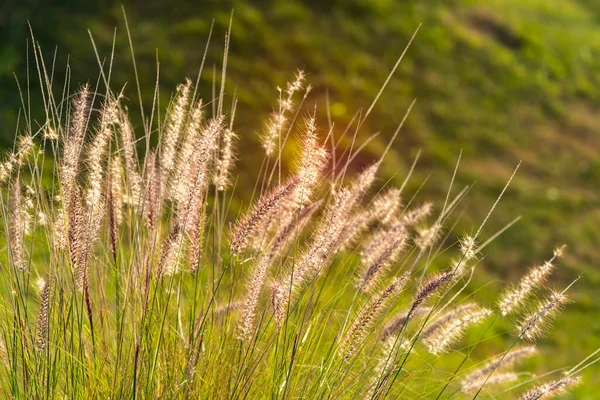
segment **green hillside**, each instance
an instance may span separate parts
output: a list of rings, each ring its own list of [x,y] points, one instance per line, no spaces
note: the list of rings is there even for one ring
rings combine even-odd
[[[383,168],[386,174],[400,184],[417,152],[423,150],[418,169],[409,185],[412,193],[428,178],[418,198],[443,200],[459,153],[463,151],[455,191],[466,185],[475,184],[463,205],[473,220],[460,220],[455,232],[475,230],[521,159],[523,164],[484,232],[488,237],[518,215],[523,219],[486,249],[475,283],[493,282],[477,295],[490,301],[506,281],[515,281],[530,264],[548,258],[554,246],[565,242],[568,247],[553,284],[560,289],[580,274],[584,276],[572,291],[573,303],[560,315],[549,338],[541,341],[539,347],[556,357],[537,362],[548,369],[576,363],[600,346],[600,229],[600,69],[600,4],[591,0],[546,1],[542,0],[438,1],[351,0],[196,1],[124,1],[132,33],[144,105],[150,109],[156,75],[156,56],[160,61],[161,104],[164,108],[175,85],[187,76],[195,79],[213,17],[214,30],[201,89],[210,99],[213,81],[219,84],[225,35],[233,8],[233,24],[226,87],[229,101],[235,91],[239,99],[236,126],[240,135],[241,191],[252,189],[242,178],[255,175],[252,167],[260,156],[257,132],[277,99],[276,85],[284,85],[298,67],[306,71],[313,88],[304,106],[308,112],[317,104],[322,128],[327,129],[326,101],[339,135],[357,111],[366,112],[414,31],[421,25],[414,42],[358,135],[361,142],[377,131],[381,133],[353,166],[358,168],[379,155],[414,98],[418,99]],[[13,71],[24,89],[27,85],[26,41],[29,37],[28,20],[43,50],[47,65],[51,65],[56,45],[55,86],[61,92],[69,55],[73,87],[88,80],[95,84],[99,70],[87,30],[92,33],[102,57],[109,57],[115,26],[116,42],[112,81],[114,89],[127,84],[126,94],[132,111],[139,107],[120,2],[109,1],[64,1],[57,5],[43,5],[41,1],[9,1],[0,6],[0,138],[2,148],[12,144],[21,103]],[[586,383],[573,392],[573,399],[595,398],[593,374],[600,375],[600,366],[585,371]],[[43,117],[36,75],[31,76],[33,116]]]

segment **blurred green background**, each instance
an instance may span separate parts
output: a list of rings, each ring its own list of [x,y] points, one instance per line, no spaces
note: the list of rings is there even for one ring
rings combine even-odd
[[[322,126],[327,127],[325,108],[327,96],[338,135],[358,109],[367,109],[416,28],[423,23],[416,39],[361,132],[361,142],[374,132],[382,132],[353,166],[357,168],[377,158],[414,97],[418,101],[384,165],[384,179],[392,176],[399,185],[419,148],[424,152],[409,190],[414,191],[431,174],[419,197],[442,201],[460,150],[464,153],[455,191],[469,184],[476,184],[461,208],[467,210],[451,240],[464,232],[474,232],[520,159],[524,163],[484,232],[488,236],[520,214],[523,219],[486,249],[476,284],[492,283],[476,295],[490,303],[507,282],[517,280],[528,266],[549,257],[554,246],[565,242],[569,247],[550,287],[562,288],[578,275],[584,276],[572,291],[573,303],[560,315],[550,336],[539,343],[546,357],[537,361],[540,370],[574,364],[600,346],[600,245],[600,193],[597,188],[600,181],[600,2],[593,0],[503,0],[473,1],[313,0],[231,1],[138,0],[124,1],[133,37],[145,107],[150,110],[156,73],[156,54],[160,60],[160,86],[163,109],[175,85],[187,76],[195,78],[213,17],[216,24],[201,88],[205,98],[211,98],[214,66],[219,84],[224,40],[232,8],[234,13],[226,88],[230,99],[235,90],[239,98],[235,127],[240,136],[241,189],[251,186],[255,163],[262,158],[257,133],[277,100],[276,85],[283,86],[298,67],[305,70],[314,88],[306,102],[307,111],[319,106]],[[132,113],[136,114],[138,102],[120,1],[57,1],[5,0],[0,3],[0,147],[9,148],[14,138],[21,101],[13,73],[26,88],[28,20],[45,54],[46,64],[51,65],[56,47],[55,86],[59,92],[64,81],[66,59],[70,57],[73,87],[87,81],[96,82],[99,69],[87,31],[91,31],[103,57],[109,57],[114,28],[117,34],[112,84],[117,89],[128,82],[127,96]],[[586,371],[587,383],[574,392],[574,398],[595,398],[593,374],[600,375],[599,367]],[[31,79],[33,118],[43,118],[38,83]]]

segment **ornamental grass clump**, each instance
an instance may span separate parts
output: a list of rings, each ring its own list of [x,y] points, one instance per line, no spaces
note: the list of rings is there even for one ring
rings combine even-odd
[[[301,70],[280,92],[260,134],[265,159],[250,184],[239,185],[235,162],[248,157],[247,143],[234,124],[236,98],[230,111],[223,104],[224,90],[200,100],[201,90],[190,78],[177,87],[164,116],[154,105],[141,124],[131,122],[128,98],[110,88],[104,65],[98,85],[85,84],[59,101],[47,98],[45,122],[26,119],[14,150],[0,164],[3,230],[0,341],[0,390],[9,398],[445,398],[461,391],[469,396],[507,394],[525,399],[544,398],[563,392],[579,381],[580,367],[544,384],[513,367],[522,359],[534,356],[535,348],[516,343],[535,340],[547,332],[546,323],[566,302],[565,291],[553,292],[528,312],[523,312],[534,293],[546,292],[544,285],[563,247],[551,259],[504,292],[497,306],[475,300],[471,280],[486,248],[483,227],[502,197],[503,190],[476,232],[462,237],[454,232],[450,217],[467,193],[467,189],[443,202],[417,198],[403,206],[402,201],[416,195],[379,177],[385,154],[366,166],[354,164],[358,150],[338,148],[337,130],[319,127],[319,111],[302,114],[300,96],[309,91],[308,78]],[[485,348],[493,336],[485,333],[508,314],[516,318],[516,330],[502,333],[507,348],[494,350],[495,357],[481,360],[462,350],[474,327],[487,327],[474,346]],[[45,93],[55,92],[39,48],[34,51]],[[299,145],[295,167],[286,168],[281,156],[293,137]],[[460,366],[446,359],[449,352],[466,355]],[[236,186],[255,186],[255,194],[237,193]],[[452,263],[439,266],[433,261],[448,256]],[[51,158],[53,170],[44,167]]]

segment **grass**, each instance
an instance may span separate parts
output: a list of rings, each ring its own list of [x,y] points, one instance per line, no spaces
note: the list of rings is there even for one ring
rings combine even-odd
[[[381,180],[399,185],[418,148],[425,150],[406,189],[413,194],[433,171],[418,197],[443,199],[459,150],[464,154],[455,186],[477,184],[462,203],[470,217],[460,219],[448,239],[454,243],[464,231],[472,233],[519,160],[524,163],[486,229],[488,236],[519,215],[523,216],[517,226],[491,244],[473,283],[491,289],[476,292],[480,301],[490,305],[507,281],[515,281],[531,263],[544,258],[555,243],[567,243],[569,249],[556,278],[563,286],[582,273],[570,310],[556,321],[553,335],[539,344],[543,352],[558,347],[571,349],[544,361],[530,361],[532,367],[551,369],[574,364],[599,346],[596,319],[598,300],[595,291],[599,276],[596,270],[597,212],[595,145],[595,103],[598,87],[593,54],[598,50],[594,4],[572,1],[551,8],[538,1],[521,2],[497,1],[484,4],[442,2],[431,7],[419,2],[404,7],[383,1],[375,5],[353,2],[341,7],[282,2],[256,6],[236,2],[226,92],[239,98],[236,129],[241,136],[241,165],[231,206],[235,214],[249,203],[256,178],[254,171],[261,162],[257,132],[262,129],[263,117],[272,109],[275,85],[284,85],[290,71],[301,65],[309,72],[314,89],[306,102],[309,113],[315,103],[324,111],[327,96],[338,136],[358,108],[366,109],[417,24],[424,23],[416,40],[377,107],[360,132],[361,143],[373,132],[381,131],[349,167],[354,173],[378,157],[413,97],[419,100],[381,168]],[[148,89],[141,92],[148,111],[153,98],[155,47],[160,48],[162,97],[184,76],[195,76],[210,23],[210,16],[215,16],[217,44],[229,24],[231,4],[220,7],[208,4],[201,10],[182,8],[164,21],[150,5],[129,10],[141,80]],[[49,20],[31,22],[45,49],[57,43],[73,54],[73,82],[86,82],[98,67],[84,30],[90,28],[103,54],[109,54],[114,24],[118,25],[113,81],[116,88],[128,80],[129,107],[134,111],[137,100],[120,13],[120,7],[111,5],[73,16],[67,8],[57,11],[57,19],[78,25],[70,32],[56,29]],[[222,47],[212,45],[200,92],[210,94],[213,81],[219,85]],[[3,87],[14,87],[11,70],[24,71],[24,63],[17,64],[22,49],[4,46]],[[16,93],[4,91],[3,114],[8,115],[5,144],[9,148],[20,102]],[[284,171],[292,168],[297,141],[292,137],[284,152]],[[574,391],[576,398],[593,397],[593,390],[585,382]],[[55,81],[60,82],[64,71],[64,55],[59,50]],[[484,358],[499,351],[503,343],[495,342],[477,355]],[[41,98],[31,96],[35,119],[41,118]],[[142,120],[132,111],[133,122],[140,133]],[[318,117],[321,127],[329,125],[325,112]],[[351,144],[351,139],[341,139],[340,153]],[[510,323],[501,323],[495,334],[510,329]],[[51,65],[51,53],[47,53],[46,62]],[[17,73],[24,88],[24,75]]]
[[[259,140],[265,151],[259,168],[232,174],[236,149],[235,122],[238,99],[226,93],[225,66],[209,97],[189,79],[178,87],[163,115],[160,110],[161,96],[155,88],[151,110],[141,111],[143,124],[134,130],[126,97],[111,88],[112,56],[102,68],[97,83],[59,92],[38,46],[33,53],[43,89],[46,121],[33,120],[28,106],[24,106],[24,130],[0,171],[7,190],[2,193],[4,232],[1,342],[4,394],[16,398],[215,398],[324,398],[379,398],[386,397],[441,398],[518,395],[529,400],[558,394],[579,382],[598,355],[536,376],[519,364],[536,350],[525,345],[547,335],[547,324],[567,302],[567,292],[578,279],[554,292],[543,286],[565,250],[558,246],[546,263],[528,270],[526,277],[501,291],[492,291],[489,278],[478,276],[490,245],[519,219],[488,235],[487,227],[520,166],[514,169],[469,234],[457,234],[456,227],[465,217],[464,201],[476,187],[457,188],[454,181],[464,153],[460,151],[445,193],[432,206],[416,188],[424,182],[410,170],[400,186],[376,178],[386,167],[386,155],[403,127],[404,118],[386,148],[364,168],[363,150],[376,135],[364,139],[317,125],[317,111],[302,116],[302,105],[312,89],[301,71],[280,90],[272,112],[265,120]],[[295,168],[284,166],[283,154],[297,153]],[[364,130],[363,118],[349,124],[348,132]],[[247,156],[242,145],[238,155],[241,161]],[[244,196],[253,186],[252,194],[244,205]],[[377,107],[377,97],[364,116]],[[568,346],[557,346],[553,351],[568,351]]]

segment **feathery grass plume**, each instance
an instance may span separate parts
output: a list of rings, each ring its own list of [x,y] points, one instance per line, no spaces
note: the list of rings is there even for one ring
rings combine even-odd
[[[187,218],[190,210],[196,209],[198,205],[197,201],[200,195],[208,185],[210,176],[209,173],[210,165],[217,140],[222,129],[223,117],[212,119],[204,125],[199,134],[195,136],[195,139],[187,160],[179,171],[180,177],[175,179],[174,187],[172,190],[172,197],[178,207],[179,219]],[[163,179],[167,177],[162,176]]]
[[[67,217],[68,219],[68,243],[70,259],[71,264],[75,278],[75,285],[78,291],[81,291],[83,287],[83,279],[85,271],[86,255],[86,240],[88,233],[87,223],[84,209],[81,203],[81,197],[79,188],[76,184],[71,191],[71,198],[68,203],[70,206]]]
[[[553,261],[561,255],[564,248],[564,246],[556,249],[555,250],[552,258],[543,263],[542,265],[531,268],[525,276],[524,276],[516,287],[511,288],[503,293],[498,302],[501,313],[505,316],[513,312],[522,305],[530,294],[544,283],[547,278],[552,272],[554,268]]]
[[[260,252],[264,251],[264,247],[268,241],[264,239],[270,234],[273,229],[281,229],[292,224],[297,212],[309,203],[314,190],[316,187],[323,171],[326,166],[329,154],[325,148],[319,144],[314,116],[305,119],[306,129],[302,138],[302,148],[300,158],[300,163],[296,173],[299,183],[290,195],[282,202],[279,210],[277,219],[271,218],[266,218],[257,231],[265,232],[265,234],[255,238],[252,244],[254,250]],[[271,222],[280,222],[276,227]]]
[[[85,201],[88,208],[93,209],[95,208],[102,195],[102,190],[104,178],[104,171],[105,167],[103,164],[108,147],[109,142],[112,136],[112,127],[118,123],[118,104],[119,98],[115,99],[109,99],[103,107],[100,116],[100,122],[98,130],[89,149],[87,158],[88,176],[88,184]]]
[[[288,274],[281,284],[282,287],[290,287],[293,291],[303,282],[312,276],[316,276],[325,266],[327,262],[334,254],[337,247],[341,242],[340,238],[342,234],[345,225],[344,221],[347,217],[352,196],[352,192],[347,188],[342,188],[336,194],[334,199],[326,209],[317,228],[315,229],[311,243],[303,253],[299,261],[292,272]]]
[[[408,227],[413,225],[420,220],[430,214],[433,205],[429,202],[427,202],[409,211],[400,218],[395,218],[391,219],[388,225],[382,227],[372,234],[371,238],[367,240],[360,253],[362,262],[367,265],[372,262],[386,245],[390,237],[395,237],[400,233],[405,231]]]
[[[247,283],[247,291],[245,303],[238,325],[238,338],[246,342],[253,334],[256,314],[256,310],[261,292],[265,282],[268,268],[272,260],[272,253],[268,253],[262,255],[254,267]]]
[[[33,138],[30,133],[26,133],[18,138],[16,146],[16,152],[10,154],[8,158],[4,163],[0,163],[0,183],[5,182],[10,176],[13,171],[20,168],[24,163],[28,155],[30,155],[35,146],[34,145]]]
[[[421,284],[418,289],[414,300],[412,306],[412,310],[416,309],[428,298],[432,295],[445,284],[452,280],[455,275],[452,271],[444,271],[436,274]]]
[[[505,382],[499,377],[503,375],[494,372],[495,371],[505,370],[519,361],[535,354],[537,350],[534,346],[522,346],[524,347],[513,348],[509,353],[498,356],[485,363],[484,365],[468,375],[461,381],[461,391],[466,394],[473,391],[477,390],[484,385],[493,385],[494,383],[493,379],[496,377],[501,382],[495,382],[498,383]],[[493,371],[494,375],[488,377]]]
[[[286,277],[281,285],[289,287],[293,290],[299,286],[302,282],[311,277],[316,277],[323,270],[345,239],[345,231],[350,214],[356,204],[372,183],[379,165],[375,163],[360,174],[349,188],[342,187],[334,196],[333,200],[327,208],[320,223],[314,232],[312,242],[304,252],[296,268]]]
[[[277,111],[273,111],[268,120],[265,132],[262,136],[262,144],[267,156],[271,157],[274,153],[280,136],[287,123],[287,114],[293,110],[294,106],[293,97],[295,93],[302,89],[305,79],[304,72],[300,70],[296,73],[294,81],[289,82],[284,92],[279,88],[280,97]]]
[[[202,198],[194,200],[196,205],[186,225],[186,231],[188,242],[188,263],[191,274],[195,274],[199,268],[200,252],[203,242],[203,235],[206,219],[205,211],[206,203],[206,194],[202,192],[198,195]]]
[[[161,254],[157,265],[157,269],[155,273],[157,279],[159,279],[166,275],[169,275],[177,271],[180,257],[180,248],[182,240],[182,230],[179,224],[175,224],[169,233],[168,237],[164,242],[161,250]]]
[[[300,183],[297,188],[293,197],[295,207],[305,204],[309,200],[312,193],[320,178],[321,174],[325,167],[329,158],[329,152],[319,143],[315,118],[314,115],[305,120],[306,127],[302,140],[300,163],[297,173]]]
[[[12,264],[19,270],[25,270],[26,268],[23,253],[23,238],[24,232],[23,213],[21,189],[19,181],[15,180],[11,186],[10,195],[8,204],[9,210],[9,245]]]
[[[115,221],[118,227],[123,221],[123,201],[124,197],[123,180],[121,158],[118,156],[113,156],[110,161],[109,180],[108,189],[111,193],[113,201]]]
[[[12,167],[10,164],[6,163],[0,163],[0,184],[6,182],[12,171],[11,172]]]
[[[127,203],[131,205],[136,210],[138,209],[141,197],[141,179],[139,171],[137,151],[135,145],[135,134],[127,113],[124,111],[119,112],[119,129],[121,141],[121,150],[123,155],[125,170],[127,193],[125,198]]]
[[[370,292],[376,284],[381,276],[398,257],[403,250],[408,239],[408,235],[405,231],[401,231],[394,237],[390,237],[386,244],[382,247],[372,262],[368,264],[359,278],[357,287],[364,292]]]
[[[25,185],[25,193],[22,197],[21,204],[21,213],[22,231],[25,236],[32,234],[33,222],[33,214],[35,211],[35,206],[36,192],[34,188],[29,185]]]
[[[322,203],[322,199],[312,204],[307,205],[299,210],[296,215],[291,218],[285,225],[281,225],[270,243],[268,248],[269,252],[273,253],[274,257],[278,254],[285,252],[286,246],[289,242],[288,240],[293,233],[301,233],[309,222],[314,213],[319,209]]]
[[[89,101],[90,93],[88,84],[85,84],[73,101],[73,111],[70,117],[70,123],[67,135],[63,140],[63,156],[60,168],[60,181],[61,195],[63,199],[68,202],[72,198],[71,194],[79,168],[79,162],[82,151],[89,115]],[[65,203],[65,210],[69,208]]]
[[[430,313],[432,309],[431,307],[424,307],[416,308],[412,308],[404,311],[395,317],[382,331],[380,337],[382,341],[386,341],[399,332],[409,319],[417,318]]]
[[[308,222],[315,211],[319,208],[321,201],[302,208],[299,212],[297,216],[291,220],[277,232],[277,234],[268,246],[268,251],[263,255],[253,271],[249,286],[248,294],[242,320],[240,332],[240,338],[244,340],[248,338],[252,331],[255,315],[255,310],[258,303],[259,294],[264,284],[267,269],[271,262],[279,253],[284,251],[286,245],[291,234],[295,232],[301,232],[304,227]],[[275,284],[272,290],[272,304],[276,307],[281,307],[281,301],[283,298],[283,290],[280,285]],[[277,327],[280,329],[284,311],[281,309],[275,309],[275,316]]]
[[[159,211],[160,205],[160,192],[161,184],[160,169],[157,161],[155,152],[151,151],[146,157],[146,161],[145,172],[146,176],[145,183],[145,214],[147,226],[149,230],[152,230],[155,226]]]
[[[476,239],[469,235],[465,235],[459,240],[461,255],[462,253],[462,258],[463,264],[475,258],[477,254],[477,246]]]
[[[18,138],[17,150],[18,148],[17,155],[17,163],[19,167],[22,165],[25,159],[31,152],[34,148],[34,143],[31,134],[27,133]]]
[[[117,259],[118,227],[121,210],[121,197],[119,197],[118,188],[120,184],[113,183],[113,180],[117,180],[121,177],[115,174],[114,166],[110,165],[109,178],[107,190],[107,208],[108,216],[109,236],[111,252],[113,257],[113,261],[116,265]],[[115,172],[120,173],[120,170]]]
[[[249,212],[237,222],[231,232],[231,236],[230,244],[231,254],[235,256],[245,250],[251,238],[256,234],[256,230],[260,223],[272,213],[270,212],[278,207],[280,203],[299,183],[298,179],[294,178],[287,183],[275,188],[272,192],[262,196]]]
[[[51,123],[46,123],[43,128],[42,130],[44,139],[50,141],[55,141],[59,139],[58,133]]]
[[[472,304],[468,304],[450,311],[432,323],[429,329],[423,331],[422,341],[426,346],[431,354],[438,355],[447,352],[454,343],[459,340],[463,333],[468,327],[476,324],[491,314],[491,310]]]
[[[386,225],[392,220],[398,211],[402,204],[401,191],[399,188],[389,188],[386,192],[375,197],[373,201],[373,207],[374,219],[379,221],[381,224]]]
[[[271,286],[271,305],[273,309],[275,323],[278,330],[282,328],[285,319],[286,313],[286,306],[287,304],[285,300],[286,295],[283,286],[278,283],[276,283]]]
[[[344,359],[349,359],[356,351],[360,341],[364,338],[366,331],[370,328],[374,321],[380,314],[387,303],[402,290],[409,276],[409,272],[402,276],[393,280],[389,286],[368,302],[351,326],[343,339],[340,348],[344,355]]]
[[[196,154],[195,153],[198,149],[198,143],[202,135],[210,134],[207,130],[209,125],[203,127],[203,120],[204,114],[202,102],[198,101],[192,106],[186,123],[182,133],[181,144],[174,155],[175,163],[172,171],[170,175],[164,175],[168,179],[163,183],[165,192],[171,199],[182,202],[182,196],[185,196],[185,185],[190,184],[188,182],[191,166],[195,161]],[[202,152],[206,152],[213,149],[201,148]],[[220,132],[221,127],[219,123],[218,127]],[[211,122],[221,121],[216,119]],[[162,172],[169,172],[163,170]]]
[[[425,338],[433,335],[443,326],[449,323],[450,321],[459,316],[477,310],[479,306],[475,303],[471,302],[467,302],[469,303],[462,304],[436,318],[431,322],[426,325],[422,332],[422,337]]]
[[[50,300],[51,282],[52,278],[50,277],[44,283],[43,289],[40,295],[40,302],[36,324],[36,347],[42,351],[46,349],[48,339],[49,315]]]
[[[161,175],[165,177],[169,176],[169,172],[174,168],[176,151],[185,122],[190,99],[192,83],[190,79],[186,79],[185,83],[178,85],[176,95],[172,102],[168,112],[164,130],[161,136],[161,148],[160,157]]]
[[[91,296],[91,290],[89,276],[88,271],[86,266],[83,272],[83,289],[84,301],[90,325],[91,332],[92,336],[92,341],[94,341],[93,313],[93,308]]]
[[[177,192],[177,204],[178,222],[183,228],[187,238],[188,261],[190,272],[195,273],[198,267],[205,222],[206,194],[208,189],[210,164],[217,139],[222,129],[222,117],[210,121],[195,140],[193,152],[194,157],[186,163],[184,179],[180,180],[179,188]],[[193,116],[191,120],[198,119],[197,123],[200,125],[200,116]],[[192,114],[199,114],[196,110]]]
[[[547,399],[564,393],[570,388],[580,383],[582,378],[579,376],[574,377],[567,377],[557,380],[552,381],[541,385],[528,391],[521,396],[519,400],[534,400]]]
[[[68,217],[65,208],[61,205],[56,213],[56,219],[52,225],[53,237],[54,246],[59,249],[64,250],[68,248]]]
[[[226,127],[223,131],[222,143],[219,156],[216,165],[216,172],[214,180],[215,187],[219,191],[225,190],[230,184],[229,175],[235,161],[234,144],[237,137],[232,129]]]
[[[393,217],[401,203],[400,190],[396,188],[391,188],[386,192],[375,197],[369,207],[365,210],[359,211],[357,215],[352,218],[353,222],[347,226],[346,238],[342,246],[343,249],[348,249],[353,246],[357,238],[367,230],[370,224],[377,221],[385,227]]]
[[[351,197],[349,201],[349,208],[352,208],[364,195],[373,183],[376,177],[380,164],[380,162],[376,162],[363,170],[354,181],[350,187]]]
[[[567,301],[567,297],[562,293],[552,291],[552,293],[545,301],[540,303],[537,310],[528,314],[518,323],[517,328],[520,336],[527,340],[534,341],[542,335],[544,327],[544,324],[551,320],[560,309]]]

